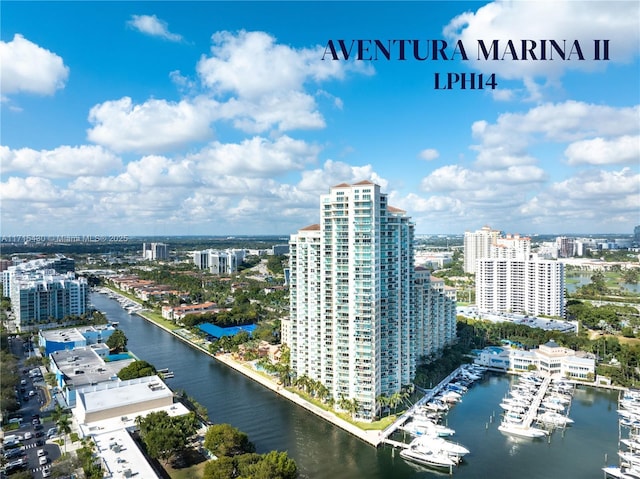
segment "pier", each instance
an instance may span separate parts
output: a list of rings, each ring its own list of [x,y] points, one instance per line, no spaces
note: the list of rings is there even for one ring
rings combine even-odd
[[[392,424],[381,433],[380,442],[395,447],[407,448],[408,444],[388,439],[392,434],[403,427],[405,423],[412,419],[417,409],[429,402],[438,394],[462,371],[463,367],[460,366],[439,383],[437,386],[427,391],[424,396],[420,399],[404,413]]]
[[[528,409],[526,414],[523,420],[523,427],[528,429],[536,418],[538,409],[548,389],[551,379],[550,377],[545,377],[542,383],[535,396],[533,401]]]

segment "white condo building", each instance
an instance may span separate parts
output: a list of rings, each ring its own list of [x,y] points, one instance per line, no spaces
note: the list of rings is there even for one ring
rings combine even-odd
[[[465,231],[464,240],[464,255],[463,268],[465,273],[476,273],[476,262],[478,259],[490,257],[490,247],[496,243],[496,239],[500,236],[500,232],[496,230],[492,230],[489,226],[486,226],[474,232]]]
[[[163,260],[168,259],[168,245],[164,243],[143,243],[143,258],[149,260]]]
[[[476,284],[476,302],[479,310],[485,312],[506,312],[565,317],[565,275],[564,264],[556,261],[532,260],[497,259],[486,258],[477,261]]]
[[[490,246],[488,258],[512,259],[525,260],[530,258],[531,254],[531,241],[529,237],[522,237],[517,234],[507,234],[506,236],[496,238],[495,243]]]
[[[440,354],[445,347],[453,344],[456,339],[456,325],[457,317],[455,288],[446,287],[443,279],[431,276],[429,270],[423,267],[415,267],[415,300],[414,313],[415,323],[416,355],[417,359],[424,358],[432,358]]]
[[[390,396],[413,379],[416,361],[415,322],[411,315],[414,291],[413,224],[403,211],[387,205],[387,195],[380,193],[380,187],[368,180],[351,185],[343,184],[332,187],[329,194],[321,195],[320,224],[301,229],[290,238],[290,266],[291,272],[289,341],[292,371],[295,377],[307,376],[324,384],[337,402],[341,398],[356,400],[359,407],[357,418],[372,421],[378,410],[376,398],[382,395]]]
[[[230,274],[238,271],[238,268],[244,259],[245,255],[245,250],[237,249],[231,249],[222,251],[210,249],[200,251],[195,251],[193,255],[194,264],[200,269],[205,269],[214,274]]]
[[[74,273],[59,274],[50,268],[45,270],[28,271],[11,275],[9,281],[10,299],[19,327],[23,330],[60,320],[72,315],[81,315],[87,312],[89,288],[86,278],[76,278]]]

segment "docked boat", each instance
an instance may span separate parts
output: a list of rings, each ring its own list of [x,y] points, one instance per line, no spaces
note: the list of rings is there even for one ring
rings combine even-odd
[[[426,435],[424,436],[420,436],[413,440],[410,445],[413,445],[417,447],[425,447],[429,449],[442,451],[450,455],[461,457],[470,453],[468,449],[460,444],[447,440],[437,436],[432,436]]]
[[[539,422],[556,426],[565,426],[573,424],[573,420],[567,416],[552,411],[548,411],[538,415],[536,418]]]
[[[446,426],[427,420],[417,417],[415,417],[411,423],[417,428],[421,428],[425,431],[422,435],[426,434],[431,435],[435,435],[440,437],[444,437],[451,436],[455,434],[455,430]]]
[[[507,422],[503,422],[498,428],[501,432],[512,435],[528,438],[541,438],[547,436],[548,432],[542,429],[533,427],[525,427],[520,425]]]
[[[604,472],[606,477],[612,477],[618,479],[640,479],[640,470],[633,468],[622,467],[616,466],[608,466],[601,468]]]
[[[422,447],[411,447],[404,449],[400,452],[400,456],[404,459],[410,461],[423,465],[432,467],[450,469],[458,464],[459,460],[455,457],[450,456],[444,452],[439,451]]]

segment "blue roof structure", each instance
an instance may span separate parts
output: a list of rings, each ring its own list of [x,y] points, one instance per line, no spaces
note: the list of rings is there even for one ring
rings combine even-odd
[[[250,334],[258,327],[254,324],[239,326],[229,327],[223,328],[210,323],[204,323],[199,325],[200,330],[214,337],[219,338],[226,336],[233,336],[242,331],[246,331]]]

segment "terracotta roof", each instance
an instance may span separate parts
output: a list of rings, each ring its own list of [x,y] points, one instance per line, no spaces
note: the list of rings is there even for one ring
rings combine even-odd
[[[390,205],[387,206],[387,211],[391,212],[392,213],[406,213],[406,211],[399,208],[394,207]]]
[[[348,187],[352,186],[346,183],[342,183],[337,185],[336,185],[332,188],[342,188]]]
[[[300,229],[300,231],[319,231],[320,229],[320,225],[318,224],[314,224],[307,226]]]
[[[357,185],[374,185],[374,183],[368,180],[364,180],[354,184],[354,186]]]

